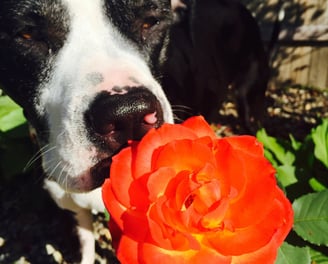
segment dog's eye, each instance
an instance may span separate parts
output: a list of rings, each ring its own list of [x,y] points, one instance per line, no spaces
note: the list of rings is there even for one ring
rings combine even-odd
[[[148,33],[153,27],[158,25],[160,24],[160,20],[158,18],[154,17],[149,17],[144,20],[141,26],[141,34],[143,39],[145,40],[147,38],[148,34]]]
[[[33,28],[28,27],[16,32],[14,36],[17,43],[17,44],[21,45],[26,48],[30,49],[34,49],[36,51],[45,53],[49,51],[49,45],[47,41],[45,41],[44,34]]]
[[[30,41],[34,40],[39,41],[41,39],[41,35],[34,27],[30,26],[28,26],[16,32],[16,36],[21,39],[23,40]]]
[[[20,37],[26,40],[32,40],[33,38],[32,34],[28,33],[22,33],[21,32]]]
[[[155,18],[150,18],[152,19],[147,19],[147,21],[145,21],[142,25],[142,30],[148,30],[154,26],[155,25],[157,25],[161,22]]]

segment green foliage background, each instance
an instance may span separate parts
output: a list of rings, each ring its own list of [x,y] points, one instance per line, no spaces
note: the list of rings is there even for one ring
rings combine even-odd
[[[296,141],[291,134],[289,140],[283,140],[269,136],[264,129],[258,131],[257,137],[263,144],[265,148],[265,156],[269,159],[276,169],[278,182],[293,205],[294,213],[294,224],[293,229],[280,249],[276,264],[328,264],[328,157],[328,120],[324,119],[322,123],[312,130],[310,134],[301,142]]]

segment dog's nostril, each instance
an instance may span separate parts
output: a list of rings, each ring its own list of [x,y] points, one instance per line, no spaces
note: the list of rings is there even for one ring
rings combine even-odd
[[[117,126],[113,123],[103,123],[103,124],[100,122],[94,122],[93,127],[93,128],[97,134],[98,132],[101,135],[107,135],[117,130]]]
[[[144,119],[145,123],[150,125],[154,125],[156,124],[158,120],[157,117],[157,113],[155,112],[153,113],[152,113],[145,115]]]
[[[148,128],[157,127],[161,124],[158,124],[157,112],[153,112],[155,113],[146,114],[143,119],[138,118],[138,113],[132,113],[131,116],[125,116],[125,118],[118,120],[112,119],[114,120],[109,120],[104,116],[100,115],[101,120],[100,118],[97,122],[94,118],[93,120],[93,124],[91,125],[94,131],[100,135],[105,135],[110,136],[111,134],[121,132],[119,133],[131,134],[131,138],[128,139],[139,139],[132,136],[135,134],[143,134],[141,130],[146,130],[147,132]]]
[[[163,123],[163,116],[162,109],[158,100],[152,93],[144,88],[132,88],[125,94],[116,94],[112,95],[107,92],[101,92],[90,105],[85,114],[86,125],[89,129],[90,137],[95,142],[100,142],[105,147],[114,150],[125,144],[129,140],[138,140],[150,129],[154,127],[157,128]]]

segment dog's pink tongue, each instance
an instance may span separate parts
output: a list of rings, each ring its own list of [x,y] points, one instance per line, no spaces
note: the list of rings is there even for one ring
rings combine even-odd
[[[156,113],[155,111],[154,113],[148,114],[144,117],[144,121],[148,124],[152,125],[156,124],[157,120]]]

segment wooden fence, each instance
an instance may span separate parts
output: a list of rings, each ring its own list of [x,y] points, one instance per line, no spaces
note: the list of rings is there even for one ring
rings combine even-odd
[[[273,59],[272,63],[273,69],[273,84],[282,83],[314,87],[321,89],[328,89],[328,0],[263,0],[242,0],[253,13],[259,23],[264,40],[268,42],[272,34],[272,30],[274,22],[280,9],[285,11],[285,16],[281,24],[281,28],[277,44],[273,52]]]

